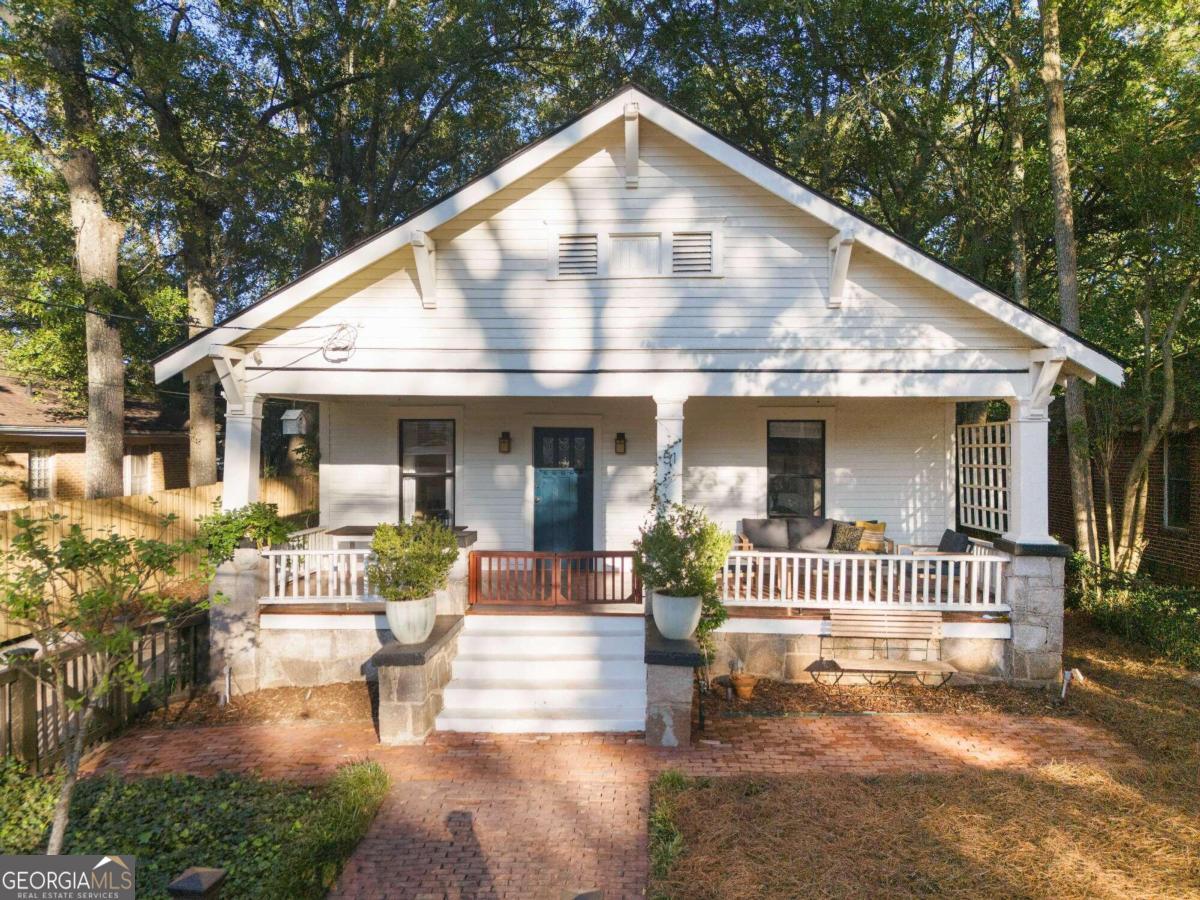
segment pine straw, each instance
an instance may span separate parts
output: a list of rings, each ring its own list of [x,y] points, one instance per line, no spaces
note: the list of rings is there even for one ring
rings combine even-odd
[[[216,694],[206,693],[171,704],[168,708],[155,710],[143,717],[142,724],[160,728],[260,724],[295,721],[344,722],[372,720],[375,682],[355,682],[334,684],[308,688],[275,688],[256,691],[233,698],[229,704],[221,707]]]
[[[747,701],[727,697],[723,678],[718,678],[705,701],[707,712],[715,717],[727,716],[850,713],[925,713],[955,715],[984,715],[995,714],[1045,716],[1068,716],[1076,714],[1071,708],[1057,703],[1055,695],[1049,692],[1024,690],[1004,684],[957,685],[953,682],[936,689],[913,684],[899,683],[891,685],[819,685],[811,682],[787,683],[764,679],[757,683],[752,699]]]
[[[668,873],[651,881],[651,895],[676,898],[851,897],[1200,897],[1200,688],[1186,680],[1181,670],[1091,631],[1081,620],[1069,620],[1069,664],[1082,670],[1087,680],[1073,688],[1067,705],[1129,743],[1142,757],[1141,765],[1113,769],[1082,759],[1033,769],[861,777],[838,775],[693,780],[681,789],[664,780],[655,787],[655,804],[670,809],[682,841]]]

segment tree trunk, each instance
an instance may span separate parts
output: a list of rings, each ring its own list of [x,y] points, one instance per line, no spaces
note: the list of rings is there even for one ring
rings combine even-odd
[[[1055,238],[1061,322],[1069,331],[1078,332],[1080,328],[1077,259],[1068,153],[1058,11],[1058,0],[1040,0],[1043,40],[1043,63],[1041,72],[1044,85],[1048,127],[1050,178],[1055,210]],[[1089,433],[1082,382],[1072,375],[1067,379],[1065,404],[1076,549],[1093,562],[1099,562],[1094,499],[1092,494]]]
[[[82,757],[87,730],[91,721],[91,705],[81,707],[79,714],[79,726],[66,747],[66,769],[55,805],[47,847],[47,855],[61,855],[64,846],[67,827],[69,823],[70,804],[74,788],[78,780],[79,765]],[[63,670],[56,678],[56,690],[60,710],[67,710],[65,684],[66,674]]]
[[[82,36],[77,20],[68,12],[56,18],[46,56],[55,74],[65,131],[62,149],[53,161],[67,186],[76,246],[76,263],[86,300],[85,321],[88,380],[88,417],[85,453],[85,495],[89,498],[116,496],[123,494],[124,418],[124,365],[121,334],[115,321],[103,313],[112,309],[118,289],[119,249],[125,233],[125,225],[109,217],[104,210],[98,160],[93,150],[96,125],[83,57]]]
[[[1025,238],[1024,199],[1025,184],[1024,143],[1021,114],[1020,26],[1021,0],[1011,0],[1009,50],[1005,57],[1008,88],[1006,109],[1009,150],[1010,229],[1012,264],[1012,282],[1013,298],[1022,305],[1028,305],[1027,256]]]
[[[206,372],[192,376],[189,382],[189,483],[192,488],[217,482],[217,442],[215,384],[214,376]],[[215,315],[215,298],[210,286],[212,282],[210,274],[189,265],[187,288],[189,318],[194,324],[189,329],[190,334],[196,334],[213,324]]]

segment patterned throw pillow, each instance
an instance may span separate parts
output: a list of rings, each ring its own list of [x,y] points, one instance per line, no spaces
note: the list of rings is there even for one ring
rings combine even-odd
[[[863,529],[863,533],[857,549],[862,552],[881,553],[885,551],[886,547],[885,537],[886,523],[860,520],[855,522],[855,526]]]
[[[863,529],[849,523],[839,521],[834,523],[834,531],[833,538],[830,548],[834,550],[849,552],[857,551],[863,535]]]

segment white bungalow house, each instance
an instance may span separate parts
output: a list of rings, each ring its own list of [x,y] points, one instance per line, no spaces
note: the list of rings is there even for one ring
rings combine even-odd
[[[295,398],[320,403],[320,530],[305,550],[273,553],[259,612],[259,646],[276,648],[247,678],[260,686],[352,676],[383,639],[377,607],[363,578],[361,532],[378,522],[436,515],[472,533],[461,596],[468,611],[438,727],[472,729],[629,728],[646,702],[639,620],[589,614],[641,607],[627,559],[660,467],[671,497],[702,506],[727,529],[761,535],[732,554],[721,587],[734,615],[724,630],[723,648],[763,673],[800,678],[835,607],[871,605],[942,610],[941,653],[963,671],[1035,682],[1057,677],[1061,664],[1062,560],[1047,527],[1047,407],[1053,388],[1067,375],[1122,382],[1122,364],[1104,351],[1000,295],[768,165],[637,87],[629,86],[413,217],[341,254],[158,359],[157,379],[217,370],[227,401],[224,504],[234,508],[255,499],[263,397]],[[886,553],[836,553],[763,538],[775,521],[812,517],[885,523]],[[1001,399],[1013,410],[1009,423],[958,430],[956,402]],[[960,557],[927,554],[958,521],[974,526],[975,540]],[[538,676],[548,693],[502,691],[524,677]]]

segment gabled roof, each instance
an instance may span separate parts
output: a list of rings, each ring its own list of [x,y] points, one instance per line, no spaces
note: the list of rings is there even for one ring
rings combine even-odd
[[[411,243],[414,233],[434,230],[623,116],[626,102],[638,103],[638,115],[803,211],[913,273],[1045,347],[1060,351],[1075,367],[1119,384],[1123,379],[1123,362],[1107,351],[995,291],[882,228],[851,209],[750,154],[677,109],[635,85],[626,85],[571,121],[513,154],[493,168],[399,223],[328,260],[213,327],[189,339],[155,360],[156,377],[160,382],[207,358],[211,348],[227,344]]]

